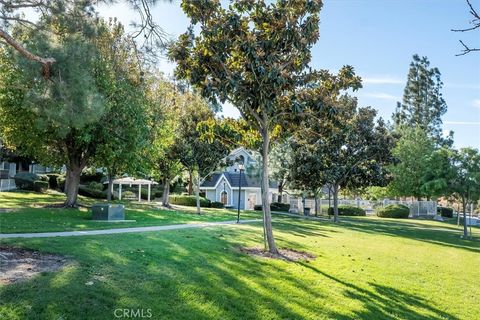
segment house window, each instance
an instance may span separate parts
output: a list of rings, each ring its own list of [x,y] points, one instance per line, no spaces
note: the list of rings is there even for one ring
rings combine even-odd
[[[228,196],[226,191],[223,191],[221,194],[221,199],[220,199],[222,204],[227,205],[228,203]]]

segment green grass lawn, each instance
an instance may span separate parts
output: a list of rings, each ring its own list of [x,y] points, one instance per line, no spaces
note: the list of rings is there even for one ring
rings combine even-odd
[[[183,207],[179,210],[168,210],[156,208],[155,205],[141,204],[133,202],[125,202],[113,201],[117,203],[124,203],[126,207],[125,220],[136,220],[132,222],[110,223],[91,220],[91,212],[88,208],[71,209],[43,208],[37,207],[57,203],[61,203],[64,199],[64,195],[56,192],[45,194],[21,192],[0,192],[0,208],[14,209],[10,212],[0,212],[0,233],[43,232],[117,228],[191,223],[235,220],[237,216],[236,211],[219,209],[202,208],[202,215],[197,215],[194,208]],[[257,212],[246,212],[241,213],[242,219],[248,219],[261,218],[261,214]],[[79,204],[89,205],[103,201],[80,197]]]
[[[310,261],[289,262],[249,256],[239,251],[240,247],[260,247],[262,243],[262,228],[260,223],[241,225],[145,233],[62,238],[22,239],[3,240],[2,243],[66,256],[72,264],[57,273],[44,273],[30,280],[0,287],[0,319],[115,319],[115,309],[150,309],[153,319],[480,319],[480,289],[478,278],[480,263],[480,229],[474,228],[474,240],[460,240],[460,231],[455,225],[427,220],[399,220],[364,217],[345,219],[338,225],[328,222],[274,217],[274,232],[279,247],[301,250],[314,254],[316,258]]]
[[[118,308],[151,309],[154,319],[325,319],[476,319],[480,318],[478,275],[480,247],[478,240],[464,241],[459,239],[458,232],[435,223],[404,221],[370,220],[353,219],[340,225],[292,219],[282,219],[274,224],[279,246],[305,250],[318,256],[314,261],[295,263],[247,256],[237,249],[243,246],[259,246],[261,242],[261,229],[260,225],[210,228],[203,230],[188,230],[108,236],[16,240],[2,241],[10,244],[64,255],[73,261],[71,266],[58,273],[47,273],[29,281],[1,287],[0,319],[113,319],[113,311]],[[93,286],[84,285],[93,280]]]

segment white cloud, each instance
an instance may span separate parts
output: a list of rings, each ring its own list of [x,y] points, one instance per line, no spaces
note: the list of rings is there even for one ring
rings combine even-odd
[[[446,125],[480,125],[480,121],[476,122],[477,121],[444,121],[443,123]]]
[[[480,84],[469,84],[455,83],[447,82],[444,84],[445,88],[462,89],[469,89],[476,90],[480,90]]]
[[[403,84],[406,82],[400,78],[396,77],[386,76],[380,76],[378,77],[362,77],[362,82],[365,84]]]
[[[473,106],[477,108],[480,108],[480,99],[474,99],[472,103]]]
[[[372,92],[370,93],[363,93],[363,96],[372,98],[388,100],[399,101],[401,100],[400,97],[392,95],[387,93],[379,92]]]

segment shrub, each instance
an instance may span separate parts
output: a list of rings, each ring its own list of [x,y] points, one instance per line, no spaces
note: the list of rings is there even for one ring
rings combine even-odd
[[[91,182],[101,182],[104,177],[104,174],[101,172],[93,172],[90,170],[87,171],[82,173],[80,177],[80,182],[83,184],[87,184]]]
[[[391,205],[387,205],[387,206],[381,208],[377,208],[375,211],[377,215],[377,216],[381,217],[390,218],[408,218],[408,217],[410,213],[410,209],[406,206],[404,205],[395,204]]]
[[[163,194],[163,190],[159,188],[153,188],[152,191],[153,198],[162,198]]]
[[[214,201],[212,203],[211,201],[210,207],[213,208],[224,208],[224,204],[220,202]]]
[[[274,211],[288,212],[290,208],[290,204],[286,203],[281,203],[275,202],[270,204],[270,208],[273,212]]]
[[[84,196],[97,199],[106,199],[106,193],[100,190],[91,189],[88,187],[80,184],[78,193],[83,196]]]
[[[33,186],[34,191],[43,193],[47,191],[49,186],[49,185],[48,181],[34,181],[34,188]]]
[[[339,206],[338,207],[338,214],[341,216],[366,216],[366,213],[364,209],[358,207],[345,205],[341,205]],[[331,207],[328,210],[328,215],[334,215],[334,209],[335,208]]]
[[[89,183],[88,186],[89,189],[99,191],[103,191],[104,186],[103,185],[102,183],[92,181],[92,182]]]
[[[52,173],[47,173],[49,174],[44,174],[47,176],[48,180],[48,184],[50,189],[58,189],[58,185],[57,180],[58,182],[58,176],[59,178],[60,174]]]
[[[129,199],[134,199],[136,198],[136,194],[133,192],[128,190],[124,192],[122,192],[122,198]]]
[[[170,203],[173,204],[188,206],[196,206],[196,196],[182,195],[170,195],[169,200]],[[207,198],[200,197],[200,206],[203,207],[210,207],[210,200],[206,199]]]
[[[257,211],[262,211],[263,209],[262,205],[254,205],[254,210]]]
[[[22,190],[28,190],[35,191],[34,182],[38,181],[42,181],[47,182],[47,188],[48,186],[48,177],[44,175],[34,174],[36,173],[22,172],[18,172],[14,177],[15,183],[17,187],[18,188]]]
[[[65,183],[66,179],[65,175],[59,175],[56,180],[57,180],[57,188],[61,191],[63,192],[65,188]]]
[[[453,208],[445,207],[439,207],[441,206],[437,207],[437,214],[440,214],[442,217],[451,218],[453,217]]]

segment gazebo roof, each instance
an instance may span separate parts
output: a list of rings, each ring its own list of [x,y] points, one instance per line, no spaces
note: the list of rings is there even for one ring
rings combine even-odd
[[[123,177],[125,178],[121,178],[113,180],[113,184],[119,184],[124,185],[122,184],[141,185],[157,185],[158,183],[154,181],[145,179],[137,179],[130,177]],[[107,182],[109,181],[105,182],[103,183],[105,184],[109,183]]]

